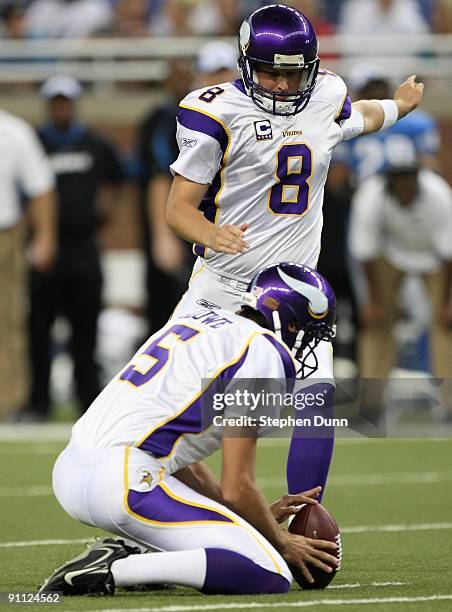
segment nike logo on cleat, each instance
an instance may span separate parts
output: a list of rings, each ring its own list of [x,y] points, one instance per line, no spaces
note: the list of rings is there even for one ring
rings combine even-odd
[[[68,584],[74,587],[73,579],[79,576],[89,574],[94,572],[102,574],[108,574],[109,570],[107,568],[95,567],[91,567],[89,568],[85,568],[80,570],[76,570],[66,573],[64,577],[64,581]]]

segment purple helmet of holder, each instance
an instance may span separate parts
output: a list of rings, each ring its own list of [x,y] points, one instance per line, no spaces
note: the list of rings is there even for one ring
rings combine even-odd
[[[318,362],[314,350],[322,340],[331,341],[335,334],[335,322],[337,306],[334,291],[326,279],[318,272],[306,266],[293,263],[282,263],[264,268],[254,277],[242,299],[242,303],[260,312],[265,318],[268,325],[285,343],[291,350],[294,357],[301,364],[297,377],[306,378],[318,368]]]
[[[295,115],[305,108],[314,90],[319,67],[317,36],[311,23],[300,11],[282,4],[272,4],[256,10],[243,22],[239,32],[239,66],[246,91],[259,108],[276,115]],[[300,70],[300,84],[297,92],[283,93],[276,93],[260,85],[256,73],[257,64],[265,64],[275,69],[288,70]]]

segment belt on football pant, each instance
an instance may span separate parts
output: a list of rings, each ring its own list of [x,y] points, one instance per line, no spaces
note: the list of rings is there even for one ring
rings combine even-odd
[[[219,279],[221,283],[228,286],[237,291],[242,292],[246,292],[246,291],[248,287],[248,283],[235,279],[223,276],[219,276]]]

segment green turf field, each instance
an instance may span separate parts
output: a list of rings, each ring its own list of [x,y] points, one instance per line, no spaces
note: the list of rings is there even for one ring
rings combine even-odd
[[[204,596],[186,588],[148,594],[119,592],[113,598],[67,598],[56,610],[160,610],[168,612],[192,612],[206,610],[284,610],[340,607],[354,612],[375,607],[378,612],[416,610],[452,610],[452,439],[393,440],[339,440],[336,446],[332,471],[324,503],[336,518],[343,531],[343,568],[329,588],[318,592],[302,592],[295,586],[287,596],[238,597]],[[63,441],[4,442],[0,443],[1,468],[0,489],[1,518],[0,529],[0,592],[33,591],[55,567],[79,553],[87,540],[100,532],[76,523],[60,509],[50,490],[50,472],[56,455],[63,447]],[[287,440],[275,439],[263,443],[259,456],[259,477],[268,499],[272,500],[284,492],[284,475]],[[212,457],[211,465],[217,466],[219,457]],[[50,608],[41,604],[33,610]],[[20,605],[19,609],[31,609],[29,605]],[[2,609],[15,609],[3,603]]]

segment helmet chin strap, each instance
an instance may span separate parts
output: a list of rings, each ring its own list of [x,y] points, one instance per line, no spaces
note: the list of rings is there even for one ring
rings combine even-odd
[[[281,324],[280,318],[278,313],[276,310],[272,312],[272,316],[273,322],[274,332],[282,342]]]
[[[303,339],[305,332],[301,328],[296,337],[296,339],[294,345],[291,351],[292,354],[294,358],[296,358],[298,350],[300,349]]]

